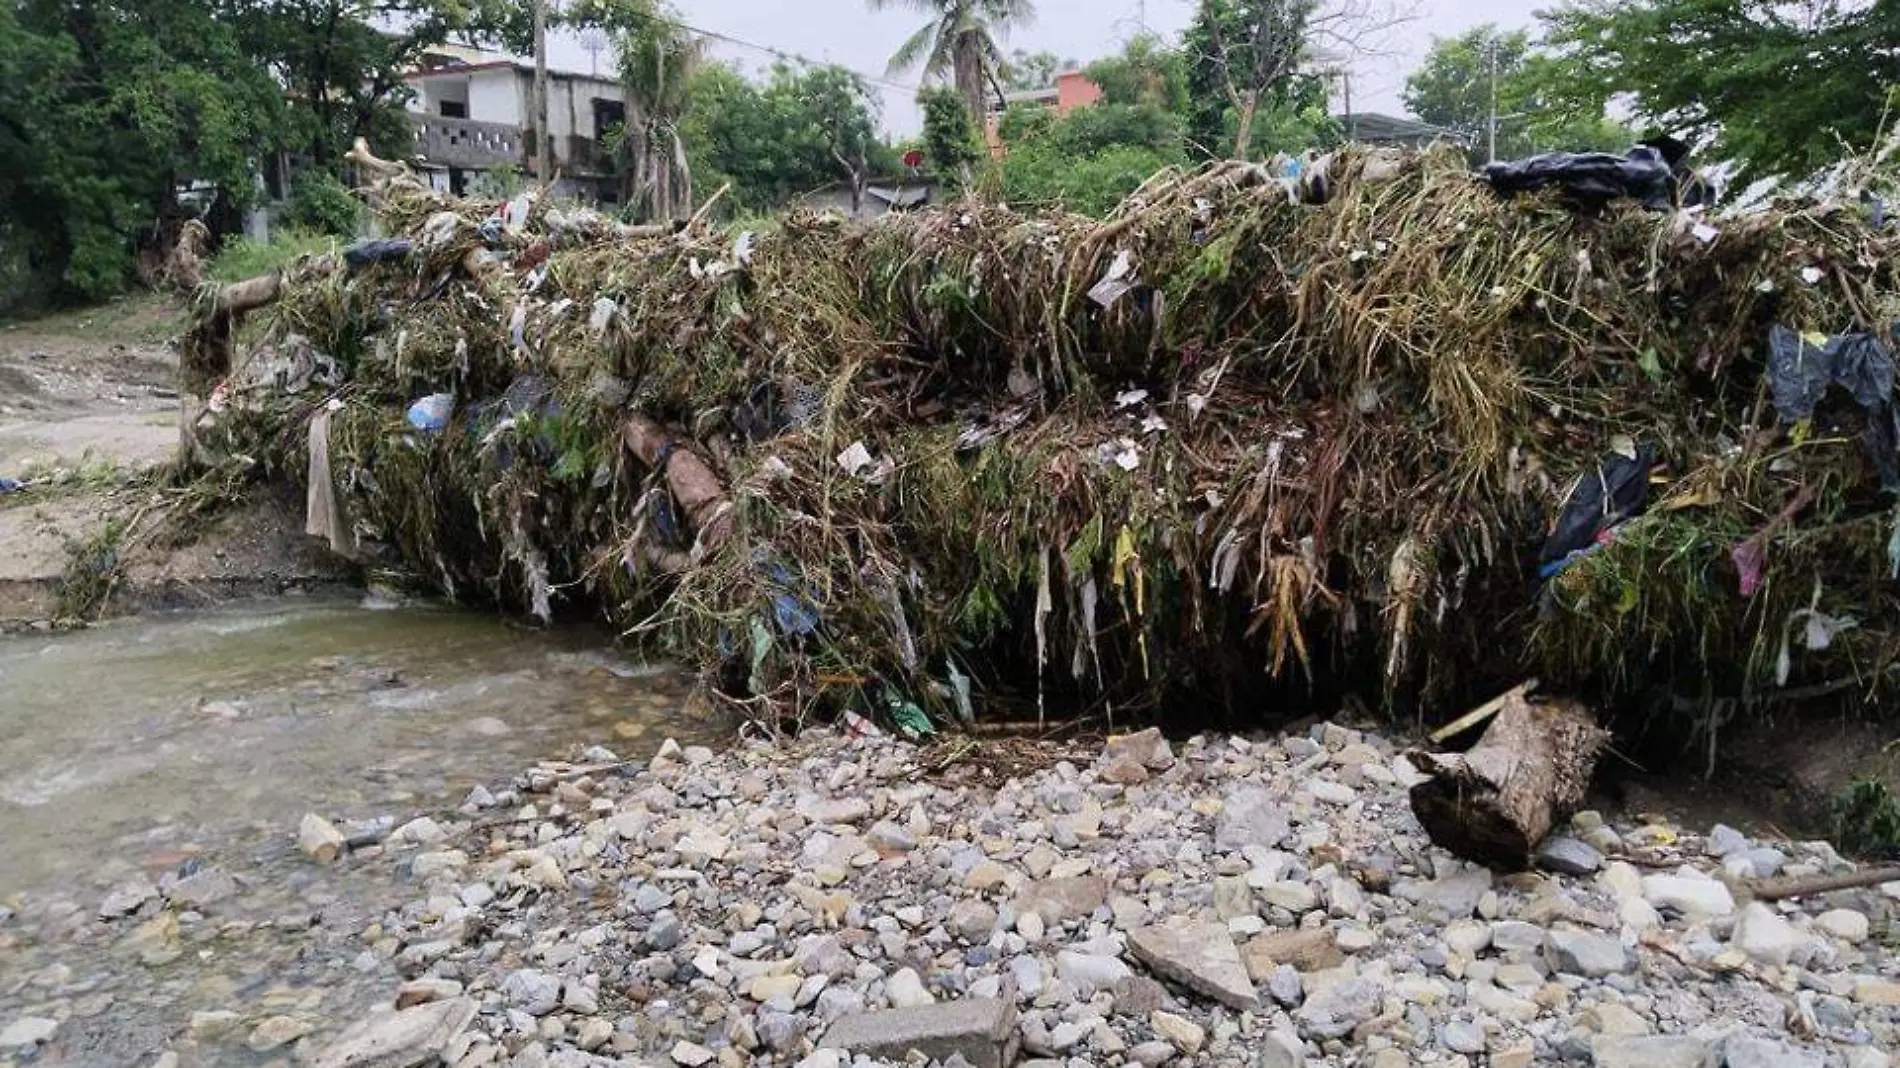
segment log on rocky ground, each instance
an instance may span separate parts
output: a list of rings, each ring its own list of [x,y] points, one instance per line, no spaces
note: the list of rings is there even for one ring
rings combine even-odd
[[[1599,755],[1610,737],[1583,705],[1568,701],[1531,701],[1521,687],[1501,697],[1499,709],[1475,747],[1462,754],[1409,753],[1408,760],[1429,778],[1409,791],[1412,809],[1434,843],[1461,857],[1494,867],[1514,870],[1526,867],[1537,844],[1581,805]]]

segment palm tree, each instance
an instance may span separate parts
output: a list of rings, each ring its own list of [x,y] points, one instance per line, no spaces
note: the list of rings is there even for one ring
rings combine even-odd
[[[693,200],[692,176],[679,126],[690,104],[689,85],[693,71],[704,60],[705,42],[659,16],[635,20],[619,33],[618,48],[621,80],[626,98],[627,118],[615,153],[622,162],[626,201],[639,217],[655,220],[682,218],[691,212]]]
[[[900,47],[890,60],[889,73],[896,74],[920,67],[925,78],[949,75],[979,129],[984,121],[986,86],[994,82],[996,71],[1007,65],[996,36],[1035,17],[1032,0],[867,0],[874,11],[901,6],[929,14],[932,18]]]

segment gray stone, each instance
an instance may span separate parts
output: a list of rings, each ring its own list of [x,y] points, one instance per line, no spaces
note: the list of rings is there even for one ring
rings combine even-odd
[[[1177,1014],[1164,1011],[1156,1011],[1150,1015],[1149,1024],[1154,1031],[1167,1039],[1185,1053],[1191,1055],[1199,1052],[1206,1042],[1206,1030],[1195,1022]]]
[[[645,914],[653,914],[671,905],[673,896],[657,885],[649,883],[643,885],[635,892],[633,904],[636,910]]]
[[[560,1002],[561,984],[558,979],[544,972],[532,969],[519,969],[508,974],[499,988],[510,1006],[534,1016],[543,1016],[553,1012]]]
[[[967,942],[980,944],[988,941],[997,924],[998,916],[995,908],[982,900],[966,900],[958,903],[952,910],[947,925],[950,931]]]
[[[1121,1015],[1135,1017],[1145,1017],[1169,1004],[1171,1000],[1167,991],[1161,984],[1145,976],[1132,975],[1116,984],[1113,990],[1113,1011]]]
[[[97,914],[103,919],[112,919],[137,911],[144,903],[158,896],[158,889],[147,877],[139,875],[112,890],[101,903]]]
[[[795,1047],[802,1037],[803,1029],[797,1017],[785,1012],[766,1010],[760,1013],[756,1029],[761,1042],[770,1050],[782,1053]],[[839,1016],[855,1014],[864,1011],[861,997],[852,1013],[840,1013]],[[819,1001],[820,1014],[822,1019],[825,1000],[822,994]]]
[[[1347,1035],[1358,1025],[1378,1016],[1382,1006],[1383,988],[1372,980],[1360,978],[1334,983],[1309,996],[1293,1016],[1304,1032],[1319,1039],[1337,1038]]]
[[[1316,800],[1333,805],[1342,806],[1350,804],[1356,798],[1356,792],[1350,787],[1326,779],[1313,779],[1305,784],[1305,788]]]
[[[380,843],[390,836],[394,827],[394,818],[388,814],[371,818],[345,821],[338,828],[344,836],[347,846],[351,849],[360,849]],[[491,806],[494,802],[492,796],[488,801]]]
[[[179,880],[170,887],[166,895],[170,901],[196,909],[200,909],[236,894],[238,890],[237,883],[229,873],[218,867],[207,867]]]
[[[932,1004],[936,999],[924,986],[917,972],[905,967],[889,977],[885,985],[885,996],[894,1008],[915,1008]]]
[[[1111,990],[1133,974],[1126,964],[1115,957],[1064,950],[1057,954],[1056,971],[1059,978],[1086,997],[1098,990]]]
[[[1312,910],[1317,906],[1318,898],[1314,890],[1304,882],[1285,880],[1271,883],[1261,888],[1260,897],[1270,905],[1300,915]]]
[[[1303,983],[1298,969],[1290,964],[1281,964],[1274,969],[1267,981],[1268,992],[1275,1002],[1287,1008],[1296,1008],[1304,998]]]
[[[1755,900],[1743,908],[1734,925],[1732,940],[1734,947],[1760,963],[1778,966],[1786,965],[1799,940],[1799,936],[1792,926],[1769,906]]]
[[[1577,876],[1590,875],[1602,866],[1603,856],[1595,847],[1579,839],[1566,836],[1553,836],[1546,839],[1540,846],[1535,859],[1537,865],[1546,870]]]
[[[1718,1068],[1719,1059],[1716,1048],[1708,1042],[1688,1036],[1622,1036],[1598,1035],[1591,1040],[1590,1051],[1594,1068]]]
[[[1153,771],[1164,771],[1173,765],[1175,759],[1170,745],[1158,728],[1149,728],[1138,732],[1109,738],[1105,746],[1104,757],[1105,761],[1132,760]]]
[[[1723,1047],[1724,1068],[1824,1068],[1827,1058],[1821,1053],[1804,1050],[1776,1037],[1742,1033],[1729,1036]]]
[[[447,838],[447,833],[432,817],[422,816],[408,822],[395,830],[392,837],[401,842],[423,845],[433,844]]]
[[[599,1011],[598,993],[595,988],[576,981],[571,980],[564,985],[562,1007],[568,1011],[584,1016],[593,1014]]]
[[[1216,819],[1214,839],[1215,850],[1225,852],[1237,852],[1250,845],[1273,848],[1290,834],[1291,824],[1284,808],[1271,794],[1259,788],[1244,788],[1228,795]]]
[[[1139,1044],[1128,1051],[1128,1056],[1130,1060],[1147,1068],[1157,1068],[1176,1057],[1177,1051],[1173,1044],[1166,1041],[1156,1040]]]
[[[0,1030],[0,1051],[30,1050],[50,1040],[59,1027],[58,1021],[45,1017],[26,1016],[16,1019]]]
[[[1749,850],[1745,855],[1750,862],[1755,878],[1773,878],[1787,861],[1786,855],[1776,848],[1764,846]]]
[[[900,853],[912,851],[918,847],[917,839],[907,829],[888,821],[874,823],[867,834],[867,839],[872,847],[884,853]]]
[[[411,1068],[439,1062],[444,1049],[459,1036],[474,1018],[477,1006],[472,998],[458,998],[415,1006],[391,1013],[369,1016],[354,1025],[314,1059],[313,1068]]]
[[[1727,886],[1715,880],[1685,875],[1649,875],[1642,878],[1642,890],[1645,900],[1655,909],[1716,918],[1729,916],[1735,912],[1735,903]]]
[[[1835,909],[1822,913],[1814,919],[1814,927],[1849,944],[1859,944],[1869,937],[1870,921],[1865,913],[1849,909]]]
[[[712,1050],[692,1042],[682,1040],[674,1044],[668,1055],[675,1064],[688,1068],[699,1068],[713,1061],[717,1056]]]
[[[1273,1031],[1263,1036],[1253,1068],[1305,1068],[1307,1061],[1303,1044],[1297,1036],[1281,1031]]]
[[[857,797],[836,799],[808,799],[797,806],[798,813],[814,824],[825,825],[848,824],[859,822],[870,815],[870,805],[865,799]]]
[[[914,1052],[928,1059],[943,1061],[959,1056],[973,1068],[1007,1068],[1015,1059],[1017,1013],[1015,1007],[1003,1000],[976,998],[844,1017],[831,1024],[819,1045],[879,1059],[902,1061]]]
[[[1611,936],[1581,930],[1559,929],[1548,932],[1546,944],[1547,960],[1555,971],[1594,979],[1625,972],[1632,968],[1634,962],[1620,940]]]
[[[1161,975],[1232,1008],[1247,1010],[1257,1007],[1258,997],[1238,949],[1223,925],[1197,922],[1175,922],[1166,925],[1141,928],[1130,933],[1128,945],[1136,958]]]
[[[1084,875],[1071,877],[1042,879],[1031,882],[1013,902],[1012,907],[1018,915],[1033,911],[1050,927],[1069,921],[1086,918],[1105,905],[1109,889],[1107,881],[1100,876]]]
[[[1449,1021],[1441,1026],[1439,1037],[1442,1044],[1448,1049],[1456,1053],[1467,1054],[1479,1054],[1484,1052],[1488,1044],[1484,1028],[1474,1022],[1462,1019]]]
[[[1024,997],[1033,999],[1041,990],[1046,980],[1042,964],[1035,956],[1024,955],[1012,958],[1008,963],[1007,969],[1017,989]]]
[[[1219,876],[1214,879],[1212,884],[1213,906],[1216,916],[1223,921],[1256,914],[1253,889],[1244,876]]]
[[[316,1025],[310,1021],[295,1017],[279,1015],[271,1017],[259,1023],[247,1037],[246,1044],[253,1052],[265,1053],[289,1044],[309,1034],[316,1029]]]
[[[655,916],[648,928],[646,935],[647,944],[657,950],[666,951],[676,948],[684,939],[683,924],[676,914],[669,910]]]
[[[1707,851],[1709,855],[1724,858],[1732,854],[1745,851],[1750,847],[1749,839],[1739,831],[1724,824],[1717,824],[1711,831],[1707,840]]]
[[[814,1010],[819,1019],[826,1022],[849,1015],[865,1012],[865,1000],[862,993],[845,986],[828,986],[817,995]]]
[[[1442,912],[1450,919],[1468,918],[1476,912],[1479,901],[1492,885],[1492,874],[1486,869],[1474,868],[1417,886],[1419,904],[1430,910]]]
[[[1520,921],[1499,921],[1490,926],[1491,942],[1498,952],[1506,954],[1538,951],[1542,949],[1545,941],[1544,930],[1534,925]]]

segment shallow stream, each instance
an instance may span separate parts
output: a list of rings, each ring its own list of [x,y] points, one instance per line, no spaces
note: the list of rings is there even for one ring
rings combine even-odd
[[[645,758],[665,739],[712,740],[720,731],[683,714],[683,680],[608,652],[608,634],[585,630],[531,631],[481,615],[426,608],[374,610],[354,601],[306,600],[113,622],[70,635],[31,634],[0,639],[0,1028],[23,1014],[65,1019],[34,1064],[146,1064],[184,1035],[194,1012],[236,1012],[230,1031],[211,1063],[271,1063],[244,1045],[250,1023],[272,1012],[338,1018],[390,993],[395,976],[386,958],[367,952],[378,916],[411,898],[415,888],[387,860],[319,866],[295,848],[296,824],[307,811],[338,821],[450,816],[476,785],[501,786],[536,761],[605,745],[623,759]],[[97,913],[108,892],[142,877],[162,886],[193,875],[211,890],[201,909],[147,906],[135,915],[106,922]]]

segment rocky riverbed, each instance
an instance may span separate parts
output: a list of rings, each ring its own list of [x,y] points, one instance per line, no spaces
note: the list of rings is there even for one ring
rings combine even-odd
[[[301,841],[309,865],[369,866],[411,886],[405,904],[362,921],[324,952],[388,979],[373,1013],[344,1019],[285,996],[242,1012],[198,1011],[140,1062],[186,1067],[235,1061],[340,1068],[432,1064],[566,1068],[907,1063],[993,1065],[1510,1066],[1563,1062],[1619,1068],[1880,1068],[1900,1039],[1900,968],[1891,941],[1900,885],[1772,904],[1747,900],[1740,878],[1825,872],[1848,866],[1827,844],[1753,840],[1726,827],[1688,829],[1584,814],[1543,855],[1544,871],[1504,877],[1466,866],[1427,842],[1405,803],[1412,772],[1388,740],[1331,725],[1287,738],[1198,737],[1173,748],[1154,733],[1125,737],[990,786],[943,776],[945,746],[924,750],[869,732],[812,732],[785,746],[667,747],[644,766],[599,749],[475,791],[456,814],[366,833],[313,813],[282,836]],[[36,954],[103,931],[199,953],[215,948],[219,904],[194,900],[176,884],[123,886],[81,912],[0,911],[0,949]],[[0,1063],[56,1059],[90,1008],[88,991],[7,969],[20,1009],[0,1022]]]

